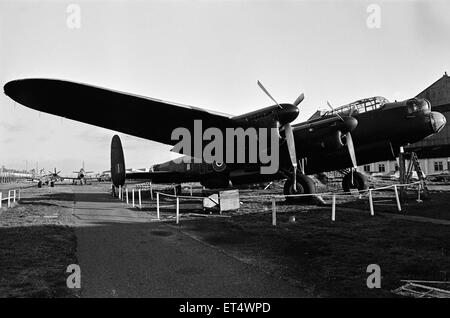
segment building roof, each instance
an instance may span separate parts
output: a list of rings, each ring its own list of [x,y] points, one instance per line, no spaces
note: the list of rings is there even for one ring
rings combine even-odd
[[[435,82],[418,94],[416,97],[425,98],[431,102],[432,107],[440,106],[450,104],[450,78],[445,71],[444,75]]]

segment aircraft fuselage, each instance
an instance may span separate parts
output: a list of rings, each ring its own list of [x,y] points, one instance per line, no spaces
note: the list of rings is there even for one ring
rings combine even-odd
[[[358,166],[379,161],[395,159],[398,155],[400,147],[423,139],[441,130],[445,123],[445,118],[442,114],[432,111],[428,101],[420,99],[411,99],[400,102],[386,103],[379,108],[364,112],[340,113],[340,118],[335,114],[326,115],[319,118],[311,119],[293,126],[297,156],[303,165],[304,174],[309,175],[329,171],[339,170],[352,167],[352,163],[345,143],[346,133],[351,130]],[[286,144],[280,141],[280,167],[278,173],[266,175],[260,173],[259,164],[229,164],[225,167],[207,163],[177,163],[170,161],[152,167],[152,171],[162,173],[153,175],[152,181],[156,183],[175,183],[200,181],[204,186],[211,188],[227,187],[230,183],[234,185],[264,182],[286,178],[286,172],[291,169]],[[264,108],[261,116],[256,112],[239,116],[236,120],[240,121],[244,127],[267,125],[271,113],[276,106]]]

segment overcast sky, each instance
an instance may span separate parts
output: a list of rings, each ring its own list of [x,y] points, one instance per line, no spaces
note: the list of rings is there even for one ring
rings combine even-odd
[[[255,84],[259,79],[279,102],[293,102],[301,92],[306,93],[297,122],[307,119],[316,109],[326,107],[326,99],[336,106],[378,94],[391,100],[411,98],[450,70],[450,1],[184,1],[0,1],[0,86],[11,80],[30,77],[66,79],[237,115],[273,104]],[[115,132],[42,113],[17,105],[2,93],[0,99],[0,163],[12,168],[35,167],[38,160],[40,167],[63,169],[63,175],[79,169],[84,159],[87,170],[109,170],[110,141]],[[141,168],[176,157],[168,151],[171,147],[121,134],[127,167]],[[66,8],[74,2],[81,9],[80,28],[68,28]],[[380,10],[380,20],[373,20],[375,10],[368,10],[369,4],[376,4]],[[170,118],[149,118],[148,125],[161,120],[170,122]],[[124,118],[131,121],[134,115],[124,110]],[[379,28],[373,21],[380,21]]]

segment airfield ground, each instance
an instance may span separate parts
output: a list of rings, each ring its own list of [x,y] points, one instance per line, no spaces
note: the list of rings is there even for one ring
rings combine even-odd
[[[132,208],[108,195],[110,184],[98,184],[87,186],[58,185],[54,188],[31,188],[23,191],[21,203],[10,209],[2,209],[0,216],[0,296],[85,297],[129,296],[170,297],[215,297],[264,297],[393,297],[391,290],[401,286],[401,279],[428,280],[450,280],[450,191],[432,191],[431,200],[418,203],[412,199],[403,205],[402,214],[397,213],[392,192],[380,193],[375,200],[375,216],[369,216],[367,199],[354,197],[338,199],[336,221],[331,223],[329,199],[325,205],[298,206],[277,202],[278,218],[276,227],[271,226],[271,202],[263,199],[245,200],[245,196],[266,192],[258,190],[242,190],[243,205],[239,212],[198,216],[202,211],[194,204],[181,202],[181,222],[177,226],[174,221],[174,203],[169,200],[162,200],[162,222],[155,220],[154,202],[144,201],[143,209]],[[82,291],[66,288],[66,266],[73,263],[80,264],[82,271]],[[366,284],[368,264],[377,264],[381,267],[382,281],[381,289],[368,289]],[[295,222],[288,221],[294,215]]]

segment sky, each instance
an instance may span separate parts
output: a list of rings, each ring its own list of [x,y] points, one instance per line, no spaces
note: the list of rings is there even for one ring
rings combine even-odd
[[[450,1],[238,1],[16,1],[0,0],[0,86],[13,79],[34,77],[65,79],[237,115],[273,104],[256,84],[259,79],[279,102],[293,102],[302,91],[306,96],[300,107],[300,115],[294,123],[305,120],[320,108],[326,108],[326,101],[338,106],[363,98],[380,95],[394,101],[413,97],[450,70],[450,20],[446,17],[450,11]],[[79,169],[84,161],[88,170],[102,171],[109,169],[111,138],[116,132],[38,112],[15,103],[1,92],[0,97],[0,164],[10,168],[56,168],[66,174]],[[141,168],[175,158],[169,146],[119,133],[123,144],[127,168]],[[79,7],[79,23],[74,28],[72,3]],[[148,125],[161,120],[170,122],[170,118],[148,118]],[[123,109],[124,120],[132,120],[134,115]]]

